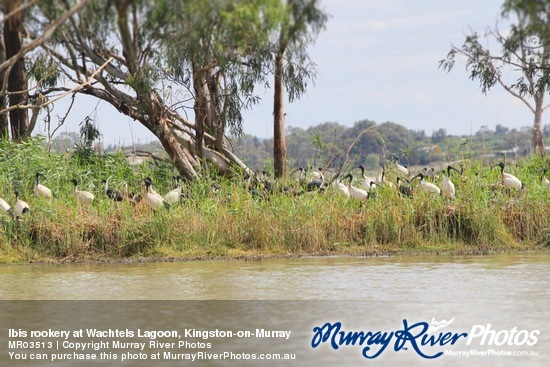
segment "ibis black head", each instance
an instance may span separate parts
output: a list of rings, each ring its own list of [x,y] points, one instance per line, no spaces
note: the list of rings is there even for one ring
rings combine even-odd
[[[418,173],[417,175],[410,179],[410,181],[415,180],[413,179],[419,178],[421,182],[423,180],[425,176],[424,175],[423,173]]]
[[[347,178],[351,179],[350,180],[350,184],[353,180],[353,175],[350,173],[349,173],[340,180],[342,181]]]
[[[74,177],[71,181],[74,185],[76,187],[78,183],[77,179],[75,178]]]
[[[461,173],[461,171],[460,171],[451,165],[448,165],[447,170],[447,175],[450,176],[450,171],[451,169],[459,173],[460,175]]]
[[[40,172],[36,172],[36,182],[37,186],[39,182],[39,177],[41,176],[45,178],[45,175],[44,174]]]
[[[14,192],[14,194],[17,201],[17,199],[19,194],[19,190],[15,189]]]
[[[101,182],[102,184],[106,184],[107,182],[107,180],[106,179],[102,179]]]

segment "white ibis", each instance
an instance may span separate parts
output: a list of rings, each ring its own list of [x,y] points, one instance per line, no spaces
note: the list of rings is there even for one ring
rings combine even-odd
[[[291,172],[290,175],[292,177],[294,173],[300,171],[300,175],[298,177],[298,181],[301,186],[302,184],[305,179],[305,169],[302,167],[298,167],[298,168]]]
[[[541,182],[544,187],[550,187],[550,180],[547,178],[546,177],[547,170],[548,169],[544,168],[543,173],[541,178]]]
[[[456,192],[455,193],[455,188],[454,184],[450,179],[451,173],[449,171],[454,170],[459,173],[461,172],[456,169],[456,168],[450,165],[448,165],[447,170],[447,174],[443,181],[441,185],[441,189],[443,197],[448,198],[451,200],[454,200]]]
[[[338,192],[339,193],[347,197],[351,196],[349,191],[348,186],[341,182],[343,178],[339,178],[339,174],[335,174],[337,175],[333,178],[332,184],[333,186]]]
[[[401,174],[408,178],[409,176],[409,171],[407,167],[408,166],[404,166],[399,163],[399,158],[395,155],[393,155],[393,159],[395,163],[399,174]]]
[[[50,199],[53,197],[52,192],[49,188],[39,183],[39,177],[46,177],[40,172],[36,172],[36,183],[34,187],[34,191],[36,195]]]
[[[13,212],[11,207],[5,200],[0,198],[0,209],[3,211],[7,212],[10,216],[12,218],[16,217],[15,216],[14,212]]]
[[[424,175],[423,173],[419,173],[419,174],[413,177],[410,181],[415,180],[413,179],[419,178],[420,180],[419,185],[418,185],[421,190],[428,193],[440,195],[441,193],[441,189],[434,184],[430,182],[425,182],[424,179]]]
[[[169,204],[175,204],[179,201],[181,196],[182,196],[182,190],[180,182],[180,180],[184,178],[180,175],[176,176],[172,176],[175,181],[176,187],[173,189],[167,192],[164,196],[164,200]]]
[[[351,197],[357,200],[364,201],[368,200],[369,194],[366,190],[364,190],[356,187],[352,185],[353,177],[352,173],[348,173],[347,175],[342,178],[342,180],[349,178],[348,190]]]
[[[370,190],[374,188],[371,186],[371,182],[375,181],[374,180],[374,179],[370,177],[365,175],[365,169],[363,165],[361,164],[359,167],[361,171],[362,181],[363,188]]]
[[[125,194],[129,203],[134,205],[138,204],[141,200],[142,196],[140,194],[136,194],[134,191],[130,192],[128,190],[128,184],[129,183],[125,182]]]
[[[435,171],[434,167],[429,168],[431,169],[425,168],[423,169],[425,177],[426,178],[431,182],[436,182],[438,178],[436,174],[435,175]]]
[[[155,212],[163,206],[169,207],[170,205],[166,203],[164,199],[161,195],[154,191],[152,187],[153,183],[150,177],[146,177],[143,181],[146,187],[146,195],[145,197],[147,205],[152,208],[154,212]]]
[[[17,216],[20,217],[24,214],[28,213],[30,210],[29,204],[19,198],[19,192],[16,188],[16,190],[14,190],[15,198],[14,211]]]
[[[102,182],[105,186],[105,190],[104,191],[107,197],[112,200],[118,202],[124,201],[124,197],[121,192],[113,190],[108,187],[108,179],[103,179]]]
[[[411,198],[413,195],[413,189],[408,179],[402,179],[401,177],[397,177],[396,182],[397,182],[397,186],[399,193],[403,196]],[[406,182],[406,185],[403,185],[402,182]]]
[[[380,183],[392,188],[396,186],[390,181],[387,181],[386,179],[386,175],[384,167],[380,176],[379,181]]]
[[[502,178],[502,183],[505,187],[514,189],[519,190],[523,189],[526,186],[517,177],[509,173],[505,173],[504,170],[504,166],[505,166],[503,162],[500,162],[490,168],[493,169],[498,166],[499,167],[500,167]]]
[[[323,187],[324,181],[324,176],[322,172],[322,168],[318,168],[320,169],[317,171],[313,171],[314,175],[315,178],[311,181],[308,182],[306,186],[306,191],[310,191],[319,190]]]
[[[86,191],[77,190],[78,180],[73,178],[71,181],[73,183],[74,187],[74,194],[76,198],[80,205],[87,206],[91,205],[95,199],[95,195],[93,193]]]

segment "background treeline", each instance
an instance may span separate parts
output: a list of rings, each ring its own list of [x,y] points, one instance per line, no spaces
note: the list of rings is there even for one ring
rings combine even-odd
[[[444,128],[435,129],[429,137],[424,130],[412,130],[392,122],[377,123],[370,120],[361,120],[350,127],[334,122],[327,122],[305,129],[291,126],[287,128],[287,152],[291,169],[301,166],[324,166],[330,163],[330,167],[339,167],[348,155],[348,164],[355,165],[362,164],[369,170],[378,170],[386,159],[390,159],[393,154],[398,155],[402,163],[411,166],[434,166],[464,158],[475,158],[490,161],[497,158],[514,160],[534,152],[532,141],[532,128],[511,129],[499,124],[493,130],[485,126],[471,135],[456,136],[447,134]],[[244,135],[239,138],[232,138],[232,147],[242,159],[253,169],[270,169],[273,165],[273,139],[264,139],[249,135]],[[162,156],[162,148],[156,143],[137,143],[132,146],[123,147],[111,144],[105,147],[96,141],[96,150],[108,153],[123,150],[129,153],[149,152]],[[77,148],[83,144],[83,136],[75,132],[63,132],[49,143],[52,150],[62,153],[69,149]],[[543,129],[547,150],[550,145],[550,124],[546,124]],[[370,127],[372,128],[355,142],[360,133]]]
[[[483,127],[472,135],[464,136],[455,136],[447,135],[446,130],[441,128],[432,132],[430,137],[422,130],[411,130],[401,125],[391,122],[378,123],[368,120],[362,120],[349,127],[333,122],[324,123],[304,129],[296,127],[287,127],[287,151],[291,167],[306,166],[324,166],[332,160],[331,167],[338,167],[346,158],[347,151],[362,131],[371,126],[375,127],[361,136],[349,151],[348,164],[363,164],[368,170],[375,170],[382,166],[383,158],[390,159],[392,154],[397,154],[403,164],[424,166],[435,165],[439,162],[449,162],[463,158],[493,158],[497,157],[515,159],[533,152],[532,139],[532,128],[511,129],[498,124],[495,130]],[[254,169],[262,169],[271,167],[273,151],[273,140],[245,135],[235,141],[235,148],[248,165]],[[547,147],[550,146],[550,125],[546,124],[543,130]]]

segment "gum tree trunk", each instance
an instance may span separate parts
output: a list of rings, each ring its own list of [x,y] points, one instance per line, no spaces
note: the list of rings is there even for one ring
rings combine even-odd
[[[8,78],[9,106],[28,105],[28,87],[27,76],[24,58],[20,58],[13,66],[7,77]],[[22,24],[22,16],[21,12],[17,12],[8,19],[4,24],[4,34],[3,34],[5,50],[5,57],[8,59],[18,54],[22,47],[22,38],[21,34]],[[14,109],[9,112],[9,116],[12,138],[14,140],[20,140],[26,135],[29,128],[29,124],[28,113],[26,109]],[[6,14],[20,6],[19,0],[6,0],[5,4]]]

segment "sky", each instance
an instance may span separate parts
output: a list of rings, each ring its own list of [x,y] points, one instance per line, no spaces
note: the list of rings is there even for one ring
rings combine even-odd
[[[330,16],[325,30],[320,33],[315,44],[309,50],[310,58],[317,64],[317,77],[301,100],[286,105],[286,126],[305,128],[327,122],[335,122],[351,127],[355,122],[366,119],[380,123],[390,121],[414,130],[424,130],[428,136],[441,128],[454,135],[466,135],[477,132],[482,125],[494,129],[497,123],[513,129],[532,125],[533,115],[525,105],[497,86],[486,95],[481,92],[478,82],[470,80],[463,59],[459,59],[451,73],[439,69],[439,60],[444,59],[453,45],[461,46],[466,35],[474,31],[480,33],[500,22],[500,11],[503,0],[414,0],[321,0],[322,7]],[[154,140],[154,136],[138,123],[118,113],[103,101],[98,107],[96,116],[105,144],[127,144]],[[272,90],[258,90],[263,101],[245,113],[244,132],[262,138],[273,137],[272,116]],[[60,131],[78,131],[78,123],[94,111],[98,101],[81,97]],[[63,116],[68,100],[56,108],[51,116]],[[46,128],[42,122],[36,132],[45,134]],[[52,118],[52,129],[58,120]]]

